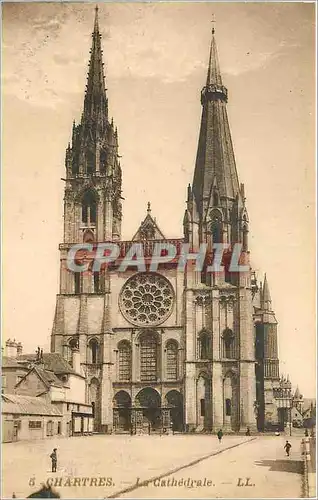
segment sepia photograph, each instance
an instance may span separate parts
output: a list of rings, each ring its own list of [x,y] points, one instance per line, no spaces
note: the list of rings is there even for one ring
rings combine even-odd
[[[6,2],[2,2],[2,325],[1,389],[2,441],[1,498],[62,498],[67,499],[152,498],[316,498],[316,6],[315,2],[202,2],[188,1],[112,2]]]

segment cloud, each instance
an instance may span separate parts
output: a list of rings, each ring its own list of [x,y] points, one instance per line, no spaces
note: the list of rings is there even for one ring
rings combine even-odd
[[[39,106],[57,106],[64,100],[66,85],[68,94],[83,92],[85,84],[91,39],[93,16],[90,5],[81,7],[74,4],[63,8],[42,6],[32,22],[22,24],[19,30],[10,29],[10,22],[5,27],[6,35],[3,49],[4,59],[3,71],[4,75],[4,92],[16,95],[20,99]],[[109,74],[113,80],[132,78],[137,79],[156,79],[162,83],[186,82],[193,74],[206,72],[207,67],[210,36],[209,30],[201,32],[202,20],[190,28],[188,17],[177,22],[175,16],[168,16],[157,7],[147,7],[143,11],[121,6],[108,7],[100,11],[100,24],[103,35],[102,41],[107,79]],[[269,38],[264,45],[264,36],[254,37],[254,33],[248,33],[243,39],[227,38],[225,30],[221,35],[219,44],[222,49],[220,60],[222,73],[235,76],[264,67],[296,45],[289,40]],[[48,102],[50,95],[52,100]]]

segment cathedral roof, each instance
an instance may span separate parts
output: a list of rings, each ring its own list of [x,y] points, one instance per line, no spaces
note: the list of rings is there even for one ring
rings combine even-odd
[[[141,223],[137,231],[133,237],[131,241],[150,240],[158,240],[165,239],[165,237],[157,224],[156,219],[152,217],[151,213],[151,209],[150,202],[148,202],[147,210],[147,214],[145,218]]]
[[[265,272],[263,287],[262,288],[261,304],[263,309],[267,310],[271,310],[271,304],[272,306],[271,299],[267,277]]]

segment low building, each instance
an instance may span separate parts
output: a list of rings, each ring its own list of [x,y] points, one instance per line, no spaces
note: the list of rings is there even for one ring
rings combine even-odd
[[[57,409],[62,418],[60,422],[59,433],[63,436],[91,433],[93,429],[93,423],[94,417],[92,405],[86,402],[86,393],[85,378],[81,371],[78,350],[74,347],[71,360],[72,366],[58,353],[44,353],[38,348],[35,354],[18,354],[16,349],[13,353],[11,340],[8,353],[8,340],[6,346],[6,354],[16,354],[15,358],[7,355],[3,358],[2,377],[2,393],[38,398],[45,403]]]
[[[55,406],[49,403],[42,398],[12,394],[2,394],[2,442],[11,442],[21,440],[26,440],[41,439],[49,437],[61,435],[61,428],[63,416],[60,410]]]

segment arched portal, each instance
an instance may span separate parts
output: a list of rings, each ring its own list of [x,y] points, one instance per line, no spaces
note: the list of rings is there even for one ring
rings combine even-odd
[[[165,398],[167,407],[170,408],[170,413],[172,429],[174,431],[182,432],[184,427],[183,418],[183,397],[181,393],[176,390],[172,390],[167,393]]]
[[[161,397],[159,393],[153,388],[148,387],[141,390],[137,395],[135,399],[135,427],[140,431],[149,433],[153,431],[157,431],[162,428],[161,409]]]
[[[121,390],[115,394],[113,401],[114,408],[113,419],[114,431],[129,431],[131,427],[131,397],[125,390]]]

